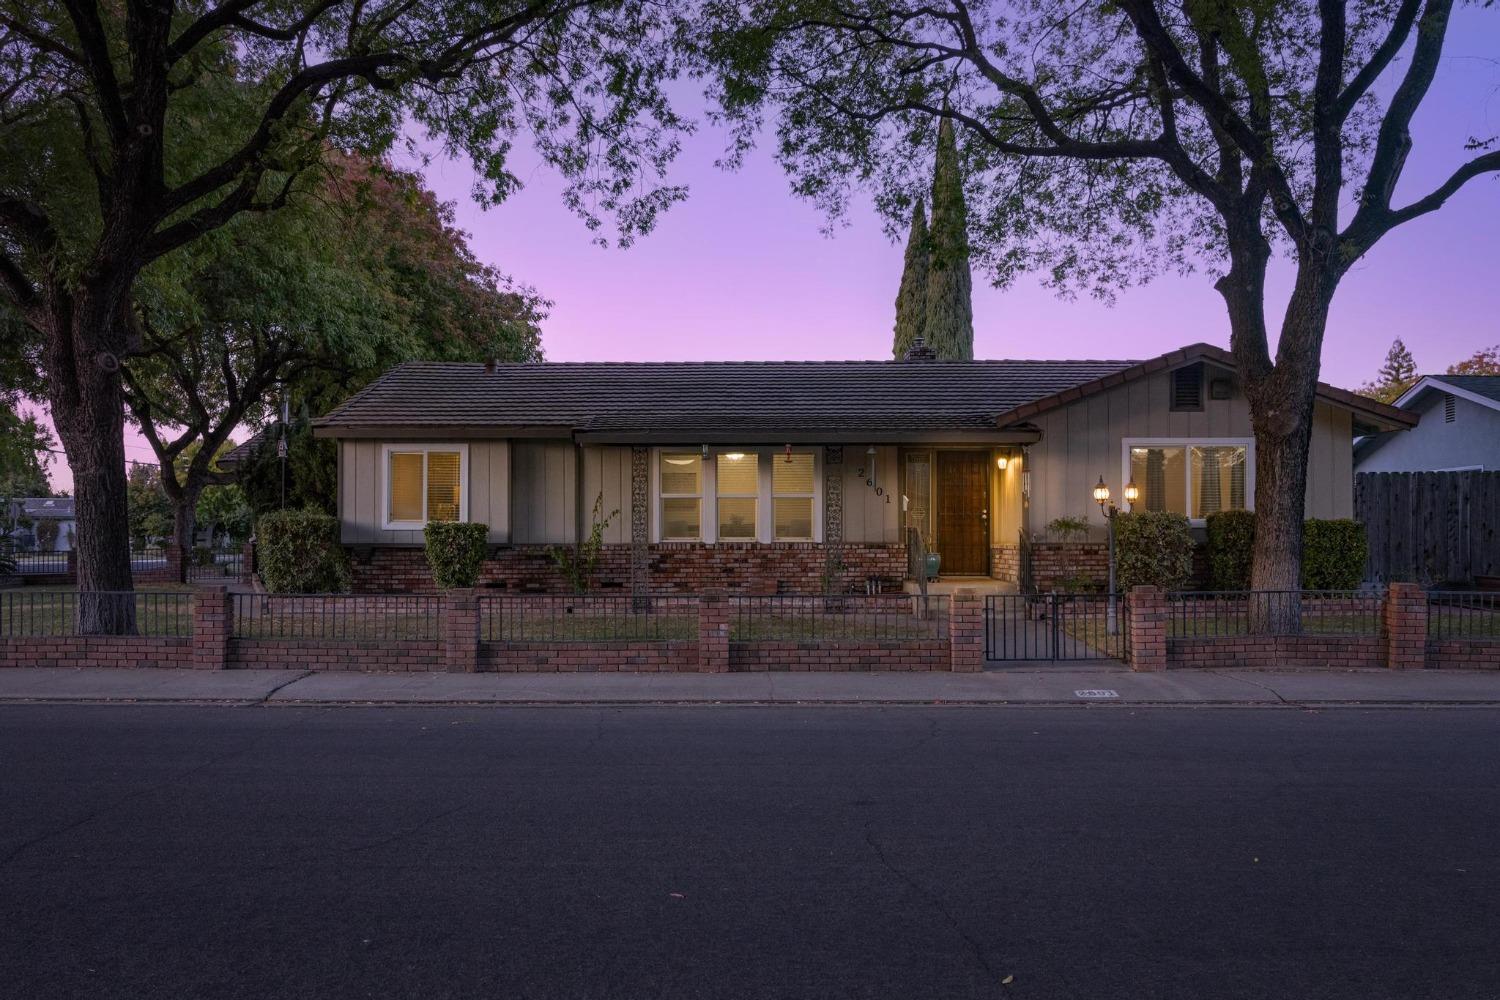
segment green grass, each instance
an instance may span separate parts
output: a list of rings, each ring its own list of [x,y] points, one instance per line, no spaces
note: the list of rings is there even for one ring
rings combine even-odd
[[[1450,604],[1429,604],[1428,631],[1430,636],[1451,639],[1475,638],[1480,639],[1500,639],[1500,600],[1486,606],[1462,606]]]
[[[1168,638],[1228,638],[1254,634],[1246,615],[1195,614],[1185,618],[1174,616],[1169,623]],[[1381,631],[1379,612],[1361,613],[1309,614],[1304,612],[1301,625],[1301,635],[1342,635],[1354,637],[1379,635]]]
[[[78,598],[75,586],[26,586],[0,590],[0,636],[56,636],[73,635],[77,633]],[[192,599],[175,595],[192,593],[192,586],[184,584],[161,584],[135,591],[136,634],[158,636],[188,636],[192,630]]]

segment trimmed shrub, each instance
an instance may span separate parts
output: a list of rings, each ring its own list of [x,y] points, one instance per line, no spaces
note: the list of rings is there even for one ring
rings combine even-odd
[[[332,593],[349,591],[351,580],[349,564],[340,540],[340,526],[336,518],[314,510],[274,511],[261,516],[257,523],[257,544],[256,561],[260,577],[268,590],[277,593]]]
[[[1365,528],[1361,523],[1350,519],[1312,520],[1305,521],[1302,568],[1302,587],[1311,590],[1351,590],[1359,587],[1364,577],[1368,546]]]
[[[488,525],[480,523],[458,522],[429,522],[424,529],[426,556],[436,584],[440,589],[471,588],[477,583],[487,548]]]
[[[1117,586],[1126,593],[1134,586],[1153,585],[1166,590],[1180,590],[1187,586],[1192,577],[1194,544],[1187,516],[1167,512],[1148,511],[1116,514],[1116,548]]]
[[[1207,552],[1213,589],[1231,591],[1249,589],[1255,533],[1255,514],[1241,509],[1210,513],[1206,519]]]

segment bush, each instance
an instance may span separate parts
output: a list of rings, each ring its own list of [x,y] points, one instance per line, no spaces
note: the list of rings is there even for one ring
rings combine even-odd
[[[203,567],[213,566],[214,562],[214,550],[206,546],[195,546],[192,551],[191,559],[194,566]]]
[[[1166,512],[1149,511],[1116,514],[1116,549],[1117,585],[1122,592],[1136,586],[1153,585],[1166,590],[1181,590],[1191,581],[1194,544],[1188,519],[1183,515]]]
[[[272,512],[261,516],[257,523],[257,565],[262,581],[268,590],[277,593],[325,593],[344,592],[350,589],[350,567],[340,541],[340,528],[337,518],[312,510]]]
[[[479,523],[451,522],[429,522],[424,530],[427,559],[437,586],[443,590],[474,587],[478,579],[487,548],[488,525]]]
[[[1231,510],[1209,514],[1206,519],[1207,551],[1213,589],[1231,591],[1248,589],[1250,584],[1255,528],[1254,512],[1242,510]]]
[[[1305,521],[1302,569],[1302,587],[1311,590],[1350,590],[1358,588],[1364,578],[1368,546],[1364,525],[1351,519],[1313,520]]]

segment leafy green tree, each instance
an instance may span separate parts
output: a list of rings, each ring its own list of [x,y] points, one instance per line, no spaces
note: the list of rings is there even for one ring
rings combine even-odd
[[[547,303],[474,257],[453,222],[451,206],[439,203],[416,175],[350,155],[330,154],[317,193],[269,216],[242,217],[147,269],[138,283],[141,346],[124,365],[125,398],[131,420],[138,425],[162,464],[164,489],[174,508],[174,541],[185,548],[194,546],[196,516],[204,490],[231,480],[215,464],[238,426],[267,421],[277,395],[289,385],[314,379],[346,381],[404,360],[458,355],[526,360],[538,355],[539,321]]]
[[[116,5],[93,0],[0,0],[0,264],[0,297],[34,339],[51,414],[75,477],[82,590],[129,590],[121,366],[141,344],[135,286],[144,269],[248,213],[275,212],[308,192],[305,175],[321,168],[329,147],[381,153],[410,134],[424,133],[476,164],[481,200],[497,203],[519,185],[507,159],[514,140],[528,132],[541,156],[567,179],[566,201],[596,228],[612,214],[623,242],[650,228],[658,212],[684,192],[658,182],[676,150],[680,123],[662,91],[675,57],[662,43],[674,10],[647,0],[547,0],[452,3],[429,0],[206,0]],[[130,602],[84,601],[79,620],[85,633],[132,628]]]
[[[1419,377],[1417,366],[1409,350],[1400,338],[1395,338],[1375,379],[1360,388],[1360,393],[1386,403],[1392,403],[1414,385]]]
[[[961,168],[951,119],[944,117],[939,124],[932,193],[932,222],[929,242],[931,249],[925,315],[925,337],[939,360],[973,360],[972,280],[969,257],[967,210],[964,197]]]
[[[169,538],[172,530],[172,509],[163,490],[159,471],[150,465],[132,464],[127,475],[127,520],[130,542],[133,547],[140,548],[157,544]]]
[[[1434,187],[1395,198],[1413,143],[1411,123],[1431,88],[1451,28],[1452,0],[1395,0],[1388,4],[1270,0],[1254,4],[1152,0],[1061,6],[1046,0],[705,0],[694,44],[739,152],[764,133],[768,116],[795,189],[838,213],[856,187],[872,187],[892,227],[904,224],[904,207],[923,184],[914,162],[941,120],[955,125],[965,164],[971,254],[1002,285],[1025,271],[1041,271],[1056,287],[1105,295],[1168,270],[1208,269],[1225,304],[1230,338],[1256,436],[1256,533],[1252,585],[1263,590],[1298,588],[1311,423],[1328,310],[1344,275],[1393,229],[1436,211],[1472,179],[1500,170],[1499,136],[1473,137]],[[1266,270],[1277,252],[1289,257],[1295,278],[1280,317],[1268,317]],[[1290,626],[1297,609],[1289,604],[1270,624]]]
[[[198,524],[206,525],[209,533],[208,546],[214,547],[220,535],[234,542],[242,542],[250,536],[254,516],[243,491],[236,483],[206,486],[199,496],[195,512]]]
[[[896,360],[902,359],[918,338],[925,338],[925,324],[929,266],[928,233],[924,201],[919,197],[914,205],[904,256],[903,271],[897,298],[893,353]]]

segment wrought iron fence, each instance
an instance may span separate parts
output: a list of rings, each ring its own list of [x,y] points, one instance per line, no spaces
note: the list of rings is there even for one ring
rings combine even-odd
[[[167,568],[168,563],[166,550],[160,546],[131,547],[130,558],[132,571],[137,573],[145,571]]]
[[[1428,636],[1437,640],[1472,640],[1500,642],[1500,592],[1471,592],[1433,591],[1428,595]]]
[[[120,624],[120,631],[112,633],[148,636],[190,636],[192,632],[192,594],[183,592],[122,591],[22,590],[0,592],[0,636],[12,637],[67,636],[80,635],[80,605],[91,605],[108,621]]]
[[[1124,659],[1128,654],[1129,622],[1126,596],[1098,593],[1036,595],[1012,594],[987,595],[985,599],[985,636],[986,658],[995,661],[1021,661],[1032,662]]]
[[[1211,591],[1171,593],[1168,597],[1169,611],[1168,638],[1229,638],[1254,634],[1277,635],[1381,636],[1383,629],[1383,594],[1351,590],[1306,590],[1302,591]]]
[[[189,562],[187,576],[190,581],[213,579],[241,579],[244,574],[244,555],[242,547],[233,548],[195,549]]]
[[[589,594],[585,595],[482,595],[479,599],[480,633],[482,641],[508,643],[586,643],[632,641],[655,642],[696,640],[698,625],[698,598],[690,596],[670,595]]]
[[[67,550],[50,552],[32,551],[17,551],[13,550],[9,553],[16,563],[16,574],[23,576],[65,575],[69,572]]]
[[[267,594],[232,594],[233,623],[231,635],[236,638],[259,639],[309,639],[343,641],[416,641],[441,639],[443,598],[437,595],[396,594],[392,595],[338,594],[299,595]]]
[[[949,609],[947,596],[894,594],[861,596],[743,596],[730,598],[731,642],[779,641],[821,642],[863,642],[945,640],[948,636]]]

